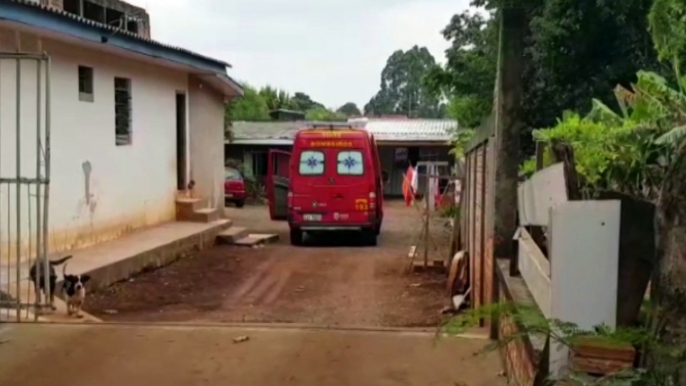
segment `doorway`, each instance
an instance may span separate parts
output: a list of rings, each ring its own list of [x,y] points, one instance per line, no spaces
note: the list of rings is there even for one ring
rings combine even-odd
[[[177,190],[185,190],[187,186],[187,181],[186,179],[187,171],[186,142],[187,144],[186,121],[186,95],[183,93],[176,93],[176,131],[177,165]]]

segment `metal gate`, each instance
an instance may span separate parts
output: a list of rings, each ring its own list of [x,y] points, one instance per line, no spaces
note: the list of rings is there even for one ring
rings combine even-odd
[[[0,52],[0,321],[20,321],[35,320],[42,309],[50,306],[50,285],[45,285],[44,296],[38,296],[29,276],[30,268],[36,264],[37,282],[51,283],[48,256],[48,216],[50,169],[50,57],[46,54]]]

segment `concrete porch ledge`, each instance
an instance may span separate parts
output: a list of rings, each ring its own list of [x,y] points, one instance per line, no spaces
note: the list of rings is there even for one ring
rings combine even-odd
[[[188,253],[206,248],[214,245],[216,235],[233,225],[230,220],[223,219],[209,223],[175,222],[168,223],[130,234],[119,239],[72,252],[73,258],[68,262],[67,273],[89,274],[92,278],[88,288],[94,291],[104,288],[112,284],[126,279],[146,269],[161,267]]]
[[[155,268],[163,266],[188,253],[213,246],[217,235],[233,225],[230,220],[223,219],[209,223],[173,222],[163,224],[134,232],[120,238],[85,248],[62,253],[58,256],[51,256],[52,259],[71,254],[73,258],[67,262],[66,273],[91,275],[92,279],[88,286],[91,291],[104,288],[114,283],[128,278],[148,268]],[[20,280],[21,303],[31,303],[35,301],[33,292],[30,287],[28,262],[21,265]],[[16,275],[13,271],[10,276],[4,275],[0,276],[0,291],[9,291],[9,295],[16,300]],[[61,288],[62,274],[62,267],[56,267],[58,278],[57,289]],[[1,270],[5,273],[8,267],[4,265]],[[5,314],[8,310],[2,309],[0,313]]]

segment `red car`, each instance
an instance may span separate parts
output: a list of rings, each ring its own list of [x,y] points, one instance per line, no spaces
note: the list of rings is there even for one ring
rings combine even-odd
[[[229,167],[225,168],[225,181],[224,185],[225,199],[225,205],[231,202],[235,204],[239,208],[244,207],[246,196],[245,182],[241,173],[236,169]]]

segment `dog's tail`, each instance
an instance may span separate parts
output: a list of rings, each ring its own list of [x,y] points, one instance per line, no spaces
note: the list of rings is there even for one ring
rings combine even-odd
[[[71,254],[60,259],[52,261],[50,261],[50,265],[52,266],[56,266],[60,265],[64,263],[73,257]]]
[[[66,269],[68,264],[64,264],[63,269],[63,276],[62,276],[64,280],[66,277]]]

